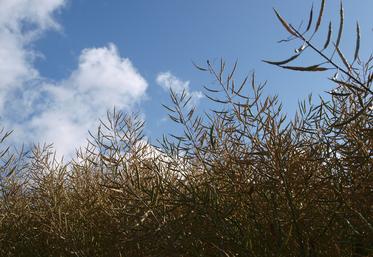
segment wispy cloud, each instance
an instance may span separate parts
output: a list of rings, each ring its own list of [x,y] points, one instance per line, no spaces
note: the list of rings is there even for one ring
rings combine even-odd
[[[196,105],[203,96],[203,93],[200,91],[191,91],[189,85],[190,85],[190,81],[183,81],[178,78],[175,76],[170,72],[161,72],[163,73],[159,73],[156,79],[157,84],[163,88],[167,93],[170,89],[174,91],[175,93],[180,94],[182,94],[183,90],[186,94],[186,95],[191,97],[191,101],[189,102],[193,105]]]
[[[54,82],[46,78],[41,77],[33,64],[36,53],[30,46],[42,33],[49,29],[59,29],[58,25],[53,18],[53,14],[66,4],[64,0],[1,0],[0,5],[0,59],[9,61],[0,63],[0,109],[1,123],[10,129],[14,129],[13,141],[26,143],[39,142],[54,143],[59,155],[71,155],[77,147],[84,145],[89,130],[94,128],[98,119],[114,106],[120,109],[129,109],[144,97],[147,86],[147,82],[134,67],[129,59],[121,58],[114,43],[100,48],[85,48],[81,53],[78,66],[66,80]]]

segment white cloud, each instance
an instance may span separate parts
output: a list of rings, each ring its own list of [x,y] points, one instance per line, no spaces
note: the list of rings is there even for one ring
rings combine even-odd
[[[40,76],[33,63],[36,52],[29,47],[36,38],[48,29],[59,29],[58,25],[53,18],[53,14],[66,4],[66,0],[0,0],[0,59],[8,61],[0,63],[0,113],[2,125],[15,131],[11,139],[17,143],[28,143],[37,142],[54,143],[58,155],[66,155],[71,156],[76,148],[85,144],[89,129],[94,129],[98,119],[115,106],[119,109],[128,109],[141,100],[145,93],[148,84],[133,66],[130,60],[120,56],[114,44],[99,48],[88,48],[83,50],[80,56],[78,66],[67,79],[57,82],[51,82]]]
[[[19,42],[20,40],[10,33],[6,31],[2,31],[0,28],[0,60],[2,60],[0,63],[0,111],[3,109],[5,97],[7,93],[11,88],[18,87],[23,84],[23,81],[29,80],[34,78],[38,76],[37,70],[33,69],[28,60],[30,53],[23,49],[22,42]]]
[[[114,105],[120,108],[128,107],[134,102],[141,98],[144,94],[147,86],[146,82],[135,69],[129,59],[124,59],[120,57],[115,46],[111,43],[108,47],[85,49],[80,56],[79,67],[72,75],[67,83],[74,87],[78,93],[88,100],[90,104],[97,106],[110,106]]]
[[[178,78],[175,76],[170,72],[161,72],[163,73],[159,73],[156,79],[157,84],[163,88],[166,91],[172,90],[179,95],[184,91],[186,95],[191,97],[191,101],[190,104],[194,105],[198,104],[199,100],[203,97],[203,93],[200,91],[190,91],[190,81],[183,81]]]
[[[58,29],[59,25],[55,21],[53,17],[54,13],[62,8],[66,4],[67,0],[2,0],[0,3],[0,24],[1,30],[8,30],[14,35],[23,40],[31,40],[40,33],[48,29]]]
[[[79,61],[79,65],[69,78],[58,83],[50,83],[39,81],[34,85],[25,84],[22,92],[14,92],[14,94],[7,103],[10,112],[2,112],[7,115],[6,120],[10,122],[9,127],[16,127],[16,137],[19,142],[36,141],[41,141],[54,144],[58,154],[70,156],[76,148],[85,144],[89,129],[94,129],[97,125],[98,118],[104,116],[106,111],[115,107],[119,109],[129,109],[143,98],[148,84],[133,66],[130,60],[121,58],[113,44],[107,47],[86,49],[82,51]],[[17,120],[11,117],[15,112],[17,117],[24,117]]]
[[[64,154],[69,154],[75,147],[84,145],[88,130],[96,127],[98,119],[105,115],[106,111],[115,107],[119,109],[129,109],[144,96],[147,87],[147,83],[135,69],[128,59],[122,59],[119,55],[114,45],[111,44],[107,47],[88,49],[83,50],[80,59],[79,66],[66,81],[61,82],[59,85],[47,85],[41,93],[45,93],[49,96],[51,103],[45,103],[45,110],[35,117],[30,120],[25,128],[29,127],[33,132],[36,138],[43,138],[50,142],[54,142],[58,150]]]
[[[0,0],[0,60],[4,60],[0,64],[0,111],[3,111],[5,98],[8,92],[16,87],[21,87],[25,81],[29,81],[38,77],[38,72],[33,67],[32,63],[35,56],[36,52],[29,48],[28,44],[32,43],[42,32],[48,29],[58,29],[59,27],[52,17],[54,13],[66,4],[66,0]]]

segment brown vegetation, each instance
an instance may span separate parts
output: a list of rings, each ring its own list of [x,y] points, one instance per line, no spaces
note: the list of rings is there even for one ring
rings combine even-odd
[[[284,116],[276,97],[262,97],[263,85],[256,83],[254,75],[240,83],[234,80],[235,67],[228,71],[223,61],[218,68],[209,64],[198,69],[211,73],[216,82],[216,88],[206,88],[207,97],[219,107],[204,117],[197,115],[188,103],[188,95],[171,92],[172,106],[167,106],[171,119],[180,124],[185,133],[164,138],[159,149],[145,142],[142,133],[143,124],[139,118],[113,111],[92,136],[88,147],[78,152],[73,162],[67,164],[57,161],[50,146],[38,146],[29,154],[11,153],[7,147],[1,151],[0,196],[0,256],[310,256],[373,256],[373,250],[373,173],[373,158],[372,57],[363,63],[356,52],[353,63],[347,61],[339,49],[339,36],[333,49],[341,59],[341,66],[313,44],[310,39],[289,24],[276,12],[277,16],[293,39],[302,41],[302,46],[296,56],[285,61],[269,63],[289,69],[307,71],[339,70],[341,78],[332,78],[337,87],[330,94],[330,101],[323,100],[316,106],[310,101],[301,103],[296,117],[290,121]],[[307,49],[311,49],[325,59],[323,64],[306,67],[284,66]],[[317,32],[323,16],[323,1],[315,27]],[[2,146],[9,133],[3,134]]]

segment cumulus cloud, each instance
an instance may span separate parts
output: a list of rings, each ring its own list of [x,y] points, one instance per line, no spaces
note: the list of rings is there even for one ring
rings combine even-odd
[[[203,93],[200,91],[191,91],[189,85],[190,85],[190,81],[183,81],[178,78],[175,76],[170,72],[161,72],[163,73],[159,73],[156,79],[157,84],[162,87],[165,91],[167,91],[171,90],[180,95],[183,91],[187,94],[186,95],[191,97],[191,104],[194,105],[198,104],[199,100],[203,97]]]
[[[15,131],[12,139],[17,143],[30,143],[37,142],[54,143],[58,155],[72,156],[76,148],[85,144],[89,129],[94,129],[97,121],[106,111],[114,106],[119,109],[129,109],[144,96],[148,84],[128,59],[121,57],[115,45],[111,44],[100,48],[85,48],[81,53],[77,67],[66,80],[54,82],[40,76],[33,63],[36,54],[34,50],[30,48],[31,43],[42,33],[49,29],[59,29],[58,25],[53,18],[53,14],[66,4],[64,0],[1,0],[0,5],[0,59],[9,61],[0,63],[0,108],[1,124]]]
[[[66,0],[0,0],[0,60],[7,60],[0,63],[0,112],[4,107],[4,100],[9,90],[22,86],[24,82],[34,79],[38,77],[38,72],[33,68],[32,63],[37,53],[27,46],[39,37],[38,36],[44,31],[50,29],[58,29],[59,27],[53,18],[53,14],[65,5]]]
[[[30,35],[26,32],[32,32],[41,31],[50,28],[58,28],[59,26],[55,21],[53,17],[54,13],[61,8],[66,4],[66,0],[1,0],[0,19],[0,24],[7,26],[7,29],[11,30],[16,33],[22,34],[22,37]],[[28,30],[25,28],[29,28]]]
[[[32,64],[34,59],[37,54],[28,46],[44,31],[50,29],[58,29],[59,27],[53,18],[54,13],[66,4],[66,0],[0,0],[0,60],[7,60],[0,62],[0,111],[3,111],[6,97],[9,92],[23,86],[26,81],[30,81],[38,78],[39,74]]]
[[[18,138],[22,137],[26,142],[28,136],[38,141],[53,142],[59,153],[66,155],[70,155],[76,147],[85,145],[88,130],[96,127],[98,118],[102,117],[108,109],[115,107],[119,109],[129,109],[144,96],[148,84],[137,71],[129,60],[120,57],[115,46],[112,44],[106,47],[86,49],[81,54],[78,67],[69,78],[56,84],[50,83],[39,84],[35,87],[23,92],[22,103],[28,105],[23,110],[29,110],[23,120],[18,122]],[[20,105],[18,101],[14,102],[9,105]],[[15,107],[13,113],[18,109]]]
[[[129,59],[124,59],[120,57],[114,44],[109,44],[109,47],[84,49],[80,57],[79,66],[77,70],[73,72],[71,78],[67,81],[67,85],[75,88],[77,92],[85,98],[89,98],[90,104],[97,106],[107,106],[114,105],[120,108],[127,107],[141,98],[144,94],[147,86],[146,82],[136,70]]]

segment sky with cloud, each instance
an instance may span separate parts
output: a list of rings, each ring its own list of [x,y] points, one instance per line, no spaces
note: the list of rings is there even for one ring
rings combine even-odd
[[[289,54],[289,48],[275,43],[286,35],[273,16],[272,7],[277,7],[290,21],[299,22],[307,13],[312,1],[287,0],[283,1],[225,1],[221,0],[187,1],[161,0],[157,1],[81,0],[0,0],[0,126],[14,130],[11,140],[14,144],[53,143],[59,155],[71,155],[77,147],[85,145],[89,130],[94,130],[99,119],[114,107],[124,111],[141,113],[146,121],[146,135],[153,140],[174,129],[170,122],[165,122],[166,112],[161,104],[169,104],[168,90],[172,89],[176,93],[184,92],[193,99],[191,103],[205,110],[209,109],[208,101],[203,95],[203,86],[212,82],[212,77],[197,70],[192,63],[204,64],[208,59],[217,64],[221,57],[231,64],[239,60],[239,76],[243,77],[254,69],[260,81],[268,80],[267,94],[278,94],[288,112],[293,114],[298,102],[310,93],[321,93],[330,87],[324,75],[308,75],[286,72],[264,64],[260,60],[268,58],[282,58]],[[352,32],[357,17],[360,21],[364,33],[362,51],[370,52],[369,44],[372,40],[372,20],[369,11],[373,9],[372,0],[362,0],[358,6],[346,0],[346,31]],[[327,13],[332,19],[337,13],[335,1],[330,2]],[[344,47],[349,48],[353,41],[353,37],[347,37]],[[311,55],[308,60],[313,60]]]

